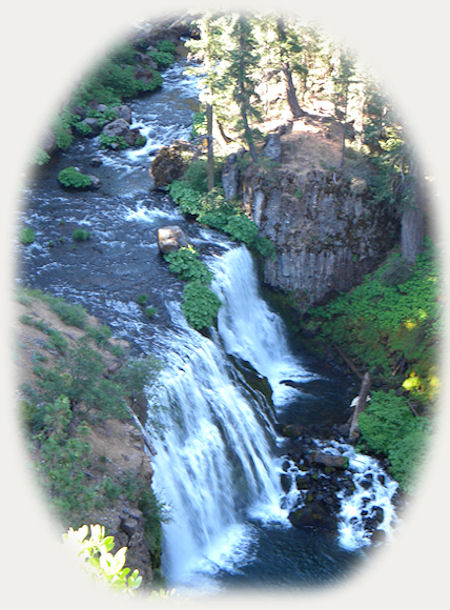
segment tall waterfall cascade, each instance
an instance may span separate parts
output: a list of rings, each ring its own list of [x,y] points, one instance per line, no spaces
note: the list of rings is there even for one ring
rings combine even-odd
[[[177,304],[170,304],[172,319],[179,331],[166,336],[165,343],[166,367],[162,374],[158,396],[158,433],[153,433],[157,454],[154,459],[154,488],[169,510],[169,520],[164,527],[163,568],[170,582],[183,585],[198,581],[199,575],[213,574],[222,569],[233,570],[239,563],[239,557],[246,557],[252,534],[248,524],[249,519],[278,523],[285,527],[290,527],[287,517],[289,506],[280,484],[280,459],[274,451],[277,441],[274,429],[274,413],[262,394],[251,390],[229,360],[228,355],[243,359],[269,381],[276,410],[280,410],[296,390],[282,383],[286,378],[304,382],[314,377],[289,350],[282,321],[259,296],[257,278],[251,256],[244,246],[228,249],[224,254],[209,260],[215,275],[213,288],[223,303],[218,316],[218,332],[211,331],[211,339],[189,328]],[[348,525],[345,534],[347,542],[350,534]]]

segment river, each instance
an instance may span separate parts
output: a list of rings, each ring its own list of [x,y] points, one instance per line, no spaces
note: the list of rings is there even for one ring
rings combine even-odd
[[[177,138],[188,139],[198,94],[195,77],[184,75],[182,61],[165,72],[162,90],[130,102],[134,123],[148,139],[144,149],[118,152],[101,150],[98,138],[79,140],[27,180],[20,216],[36,233],[36,241],[26,248],[18,247],[17,280],[84,305],[89,312],[111,327],[114,335],[130,341],[136,353],[154,353],[165,364],[157,385],[149,394],[149,416],[146,426],[158,453],[152,460],[155,472],[152,486],[169,511],[169,520],[163,527],[163,571],[170,586],[201,593],[245,586],[311,587],[339,581],[366,557],[371,542],[361,520],[361,512],[383,507],[381,527],[389,536],[396,517],[391,502],[397,488],[375,460],[355,453],[352,447],[335,440],[312,439],[323,451],[347,455],[354,486],[353,494],[342,494],[337,536],[315,528],[294,528],[288,520],[289,511],[302,496],[295,482],[302,474],[287,456],[289,440],[280,436],[280,424],[344,423],[356,388],[344,374],[290,346],[282,319],[261,298],[254,263],[249,252],[220,233],[203,228],[183,217],[165,192],[154,190],[147,170],[157,150]],[[171,274],[159,253],[156,237],[159,226],[179,224],[215,275],[213,288],[222,301],[217,328],[205,336],[189,328],[179,309],[183,284]],[[100,190],[75,193],[62,190],[56,181],[57,172],[71,164],[102,179]],[[135,297],[147,293],[148,303],[158,311],[153,319],[146,318]],[[91,240],[79,244],[70,239],[74,228],[89,228]],[[284,381],[309,384],[307,390],[293,388]],[[92,159],[101,157],[102,165],[92,168]],[[280,484],[283,473],[289,482]]]

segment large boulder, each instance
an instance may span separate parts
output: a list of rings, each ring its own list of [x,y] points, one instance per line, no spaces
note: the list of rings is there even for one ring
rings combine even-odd
[[[312,527],[333,531],[337,529],[337,519],[335,509],[324,501],[311,500],[301,507],[299,507],[289,513],[288,518],[292,525],[297,528]]]
[[[132,113],[130,107],[126,105],[120,105],[115,108],[115,110],[117,114],[118,119],[122,119],[124,120],[129,124],[131,124],[132,120]]]
[[[313,452],[311,456],[311,460],[313,463],[317,463],[327,467],[342,469],[348,468],[348,457],[339,454],[330,453],[318,450]]]
[[[102,133],[108,136],[114,137],[115,136],[120,136],[124,137],[127,132],[128,132],[129,128],[129,124],[125,119],[119,118],[113,121],[106,124],[103,129]]]
[[[188,240],[186,235],[182,229],[179,226],[175,225],[171,226],[162,227],[158,229],[158,244],[161,254],[166,254],[179,248],[188,246]]]
[[[97,136],[101,132],[101,128],[98,119],[93,117],[87,117],[81,121],[81,124],[87,126],[91,131],[89,137]],[[76,125],[74,127],[75,131],[84,135],[82,130],[83,129]]]
[[[182,153],[190,149],[189,143],[181,141],[176,141],[169,146],[163,146],[158,152],[150,168],[149,172],[154,182],[156,188],[162,187],[181,177],[185,169],[185,163],[183,159]]]

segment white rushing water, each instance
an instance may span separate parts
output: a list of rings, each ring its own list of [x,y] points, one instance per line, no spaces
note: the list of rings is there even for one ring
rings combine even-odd
[[[196,572],[215,572],[246,544],[246,533],[243,525],[244,517],[250,513],[264,515],[268,519],[277,519],[286,517],[279,507],[281,492],[278,475],[274,467],[271,446],[273,435],[267,425],[270,413],[260,414],[261,406],[244,387],[237,384],[224,354],[214,342],[187,327],[180,312],[174,307],[172,312],[173,320],[178,322],[180,333],[168,341],[167,366],[160,380],[163,389],[157,398],[160,402],[158,421],[159,435],[153,439],[156,451],[154,485],[160,496],[169,507],[171,519],[164,527],[164,570],[170,581],[177,583],[189,583]]]
[[[304,368],[298,358],[293,356],[288,346],[282,321],[277,314],[271,311],[265,302],[259,295],[257,278],[250,253],[244,246],[231,250],[225,257],[218,258],[212,267],[215,275],[213,287],[224,305],[219,311],[218,320],[218,329],[227,353],[248,362],[269,381],[273,392],[272,398],[275,406],[281,406],[299,391],[282,383],[283,379],[298,382],[310,380],[315,377]]]
[[[161,405],[158,417],[159,435],[153,440],[156,449],[154,486],[169,507],[171,520],[164,528],[164,570],[171,582],[189,583],[196,572],[214,572],[230,563],[230,559],[245,553],[249,533],[244,525],[244,520],[250,516],[269,521],[286,521],[287,512],[280,508],[281,490],[273,449],[275,438],[270,409],[262,396],[257,400],[254,393],[236,379],[236,370],[229,365],[218,336],[214,341],[189,328],[179,310],[173,305],[172,318],[179,328],[179,334],[171,333],[166,345],[167,366],[160,379],[163,389],[157,398]],[[249,361],[277,387],[280,379],[299,373],[299,364],[289,354],[279,318],[270,312],[258,295],[252,260],[245,247],[229,250],[212,265],[216,274],[214,288],[224,303],[220,313],[219,333],[226,345],[234,345],[233,352]],[[257,317],[257,324],[247,324],[249,310]],[[250,352],[253,344],[260,353],[258,361]],[[243,280],[237,282],[236,269]],[[226,325],[233,320],[236,329]],[[247,307],[239,308],[243,299]],[[273,366],[269,372],[269,360]]]
[[[229,249],[221,256],[209,261],[215,275],[213,287],[223,303],[218,316],[218,333],[211,331],[212,340],[188,327],[178,305],[168,304],[177,331],[166,335],[159,346],[166,356],[166,366],[160,378],[160,389],[154,399],[155,419],[151,415],[148,424],[157,454],[154,458],[154,489],[169,509],[170,521],[164,525],[163,570],[171,584],[205,587],[205,575],[213,575],[223,568],[230,572],[238,567],[240,559],[246,558],[253,538],[249,517],[265,523],[275,522],[289,526],[287,514],[299,496],[295,486],[286,495],[280,487],[280,458],[276,459],[274,449],[277,440],[273,427],[273,415],[267,401],[248,387],[227,358],[227,353],[245,360],[270,382],[276,408],[280,410],[296,390],[280,382],[285,379],[304,381],[313,376],[289,350],[281,319],[269,309],[258,293],[257,278],[251,256],[244,246]],[[338,520],[339,543],[350,551],[370,543],[360,517],[376,509],[382,512],[379,529],[389,532],[393,518],[392,497],[397,487],[373,459],[356,453],[352,447],[335,441],[315,441],[323,450],[342,453],[348,457],[355,489],[353,495],[340,494],[341,510]],[[369,477],[371,481],[369,492],[366,484]]]

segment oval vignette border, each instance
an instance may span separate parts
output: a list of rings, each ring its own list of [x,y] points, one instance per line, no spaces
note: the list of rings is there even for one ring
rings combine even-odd
[[[122,6],[99,0],[94,3],[83,0],[69,7],[55,0],[42,0],[32,6],[10,5],[4,15],[2,43],[7,86],[3,90],[2,108],[5,125],[2,155],[3,177],[6,194],[2,205],[3,249],[1,281],[9,295],[12,286],[14,262],[11,245],[15,227],[14,216],[28,160],[36,140],[57,105],[87,68],[134,25],[146,19],[164,17],[164,13],[155,10],[148,1],[135,0]],[[445,181],[447,151],[444,139],[450,135],[447,123],[445,74],[447,9],[436,0],[399,6],[387,0],[362,8],[360,0],[323,0],[316,6],[300,0],[292,10],[292,3],[285,0],[278,2],[249,0],[245,9],[292,12],[323,27],[329,36],[347,43],[356,51],[372,74],[380,79],[408,126],[409,139],[416,145],[424,166],[433,177],[432,192],[433,217],[442,256],[441,274],[447,294],[448,255],[445,231],[450,220],[446,203],[449,198],[449,188]],[[448,391],[444,382],[437,419],[438,430],[419,478],[417,496],[405,513],[404,522],[390,546],[383,548],[344,582],[329,589],[306,594],[252,595],[243,597],[227,594],[218,598],[173,601],[163,606],[206,606],[229,607],[230,599],[241,607],[252,605],[268,607],[281,600],[288,609],[307,604],[308,609],[352,607],[356,600],[366,608],[378,608],[381,603],[394,604],[401,600],[413,608],[445,598],[445,555],[450,541],[443,517],[444,507],[448,505],[449,493],[444,487],[449,439],[449,417],[444,408]],[[15,399],[11,373],[13,341],[10,330],[14,316],[13,305],[9,297],[2,324],[2,374],[3,401],[1,433],[3,488],[2,514],[3,532],[2,567],[5,580],[1,595],[7,602],[42,603],[50,610],[64,604],[66,608],[78,607],[84,602],[107,602],[111,608],[123,608],[123,599],[107,598],[98,589],[92,591],[84,577],[60,550],[58,542],[32,483],[14,413]],[[180,13],[187,9],[240,10],[243,5],[237,2],[185,3],[170,0],[164,4],[167,12]],[[129,607],[161,606],[161,602],[147,602],[136,597]],[[444,345],[441,375],[444,381],[448,363],[447,349]]]

